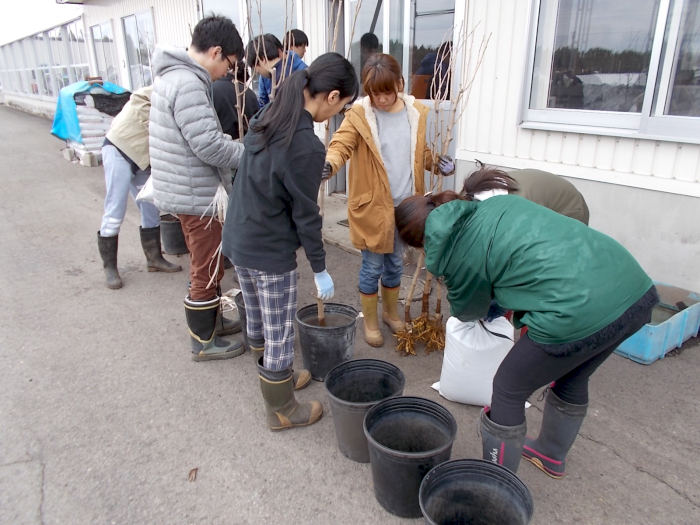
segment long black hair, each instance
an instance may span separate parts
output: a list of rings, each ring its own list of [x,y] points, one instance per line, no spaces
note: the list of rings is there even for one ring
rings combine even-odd
[[[308,90],[310,96],[314,97],[322,93],[329,93],[335,90],[339,91],[341,99],[351,97],[353,101],[359,95],[359,83],[354,69],[351,63],[338,53],[331,52],[322,55],[312,62],[308,69],[296,71],[282,82],[271,105],[251,127],[251,130],[262,135],[266,143],[277,133],[285,133],[284,145],[288,147],[291,143],[305,104],[304,89]]]
[[[517,182],[504,171],[489,167],[477,160],[478,170],[472,173],[465,181],[460,196],[466,200],[474,200],[474,195],[484,191],[500,189],[508,191],[510,193],[518,189]]]

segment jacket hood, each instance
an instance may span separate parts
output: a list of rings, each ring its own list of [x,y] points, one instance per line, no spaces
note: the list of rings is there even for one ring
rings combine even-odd
[[[156,46],[153,56],[153,64],[155,76],[161,76],[173,70],[183,69],[191,71],[195,74],[207,85],[211,85],[211,78],[210,73],[188,55],[186,49],[166,45],[161,46]]]
[[[454,246],[455,234],[459,233],[469,221],[477,209],[478,203],[473,201],[455,200],[442,205],[431,212],[426,220],[424,238],[425,262],[427,270],[437,276],[442,276],[450,258],[450,254]]]
[[[266,142],[262,133],[252,131],[259,120],[270,109],[271,103],[264,108],[250,122],[249,131],[244,139],[245,150],[253,153],[257,153],[263,150],[267,147],[283,140],[286,136],[286,132],[279,131],[272,136],[270,140]],[[310,113],[303,109],[296,127],[296,131],[304,129],[309,129],[313,130],[313,119]]]
[[[300,69],[305,69],[306,65],[296,52],[290,50],[286,52],[288,56],[287,62],[288,66],[288,74],[289,74]],[[282,65],[280,64],[285,60],[283,59],[278,64]]]

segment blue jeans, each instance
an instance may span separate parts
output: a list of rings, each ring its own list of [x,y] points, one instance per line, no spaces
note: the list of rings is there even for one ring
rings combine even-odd
[[[124,158],[115,146],[107,145],[102,148],[103,165],[105,174],[106,192],[103,217],[99,234],[104,237],[109,237],[118,235],[127,210],[127,203],[129,192],[134,199],[149,177],[150,173],[139,170],[134,175],[131,166]],[[141,215],[141,224],[143,228],[152,228],[160,225],[160,215],[158,210],[153,204],[146,202],[137,202]]]
[[[398,234],[398,230],[395,229],[394,242],[394,249],[392,253],[384,254],[375,253],[368,250],[362,250],[362,261],[359,276],[359,291],[367,296],[378,292],[379,281],[381,277],[382,286],[386,288],[394,288],[400,285],[403,272],[403,256],[405,247]]]

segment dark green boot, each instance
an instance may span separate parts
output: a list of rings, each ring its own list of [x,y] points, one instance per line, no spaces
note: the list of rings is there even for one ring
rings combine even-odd
[[[301,390],[310,384],[312,377],[309,371],[304,369],[300,369],[296,370],[293,370],[292,374],[293,380],[294,390]],[[264,355],[264,340],[249,339],[248,340],[252,355],[257,367],[257,364]]]
[[[486,412],[482,409],[480,416],[480,431],[482,439],[483,455],[483,459],[503,466],[516,473],[519,465],[526,432],[526,423],[510,427],[498,425],[492,421]]]
[[[310,425],[318,421],[322,417],[323,408],[320,402],[316,401],[305,403],[298,403],[294,394],[291,367],[280,371],[274,371],[263,368],[262,359],[258,363],[258,368],[262,393],[265,404],[267,424],[271,430],[275,431]]]
[[[182,271],[182,266],[171,263],[163,258],[161,247],[160,226],[152,228],[147,228],[139,227],[142,247],[147,260],[147,270],[150,272],[167,272],[169,273]]]
[[[187,322],[190,334],[192,357],[194,361],[218,360],[232,358],[243,354],[245,350],[242,343],[237,341],[228,342],[215,335],[215,328],[217,313],[220,309],[220,300],[218,296],[208,301],[192,301],[188,296],[184,302]]]
[[[106,281],[105,282],[106,286],[111,289],[120,289],[123,285],[117,267],[118,235],[110,237],[102,237],[98,231],[97,235],[98,247],[103,263]]]
[[[575,405],[567,403],[554,394],[549,388],[547,391],[541,429],[538,439],[526,438],[523,447],[522,456],[551,477],[557,479],[563,477],[565,470],[565,459],[576,437],[587,412],[588,405]]]

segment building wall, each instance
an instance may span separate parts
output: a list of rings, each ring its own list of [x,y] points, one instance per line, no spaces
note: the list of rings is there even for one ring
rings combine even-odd
[[[154,25],[156,44],[168,44],[184,47],[189,45],[191,32],[199,19],[197,2],[192,0],[87,0],[84,5],[83,18],[88,35],[91,27],[111,20],[120,68],[120,84],[126,87],[130,85],[122,19],[123,17],[145,11],[151,11]],[[91,41],[90,46],[90,54],[95,53]],[[92,67],[95,68],[94,55],[92,61]]]
[[[617,239],[631,251],[654,279],[700,291],[700,197],[700,145],[550,130],[528,129],[521,124],[521,103],[526,72],[531,2],[506,0],[472,0],[467,15],[467,28],[477,25],[477,41],[484,35],[491,34],[486,54],[461,121],[456,158],[462,160],[456,182],[459,187],[477,159],[490,164],[510,168],[538,168],[568,177],[584,194],[591,210],[591,226]]]

